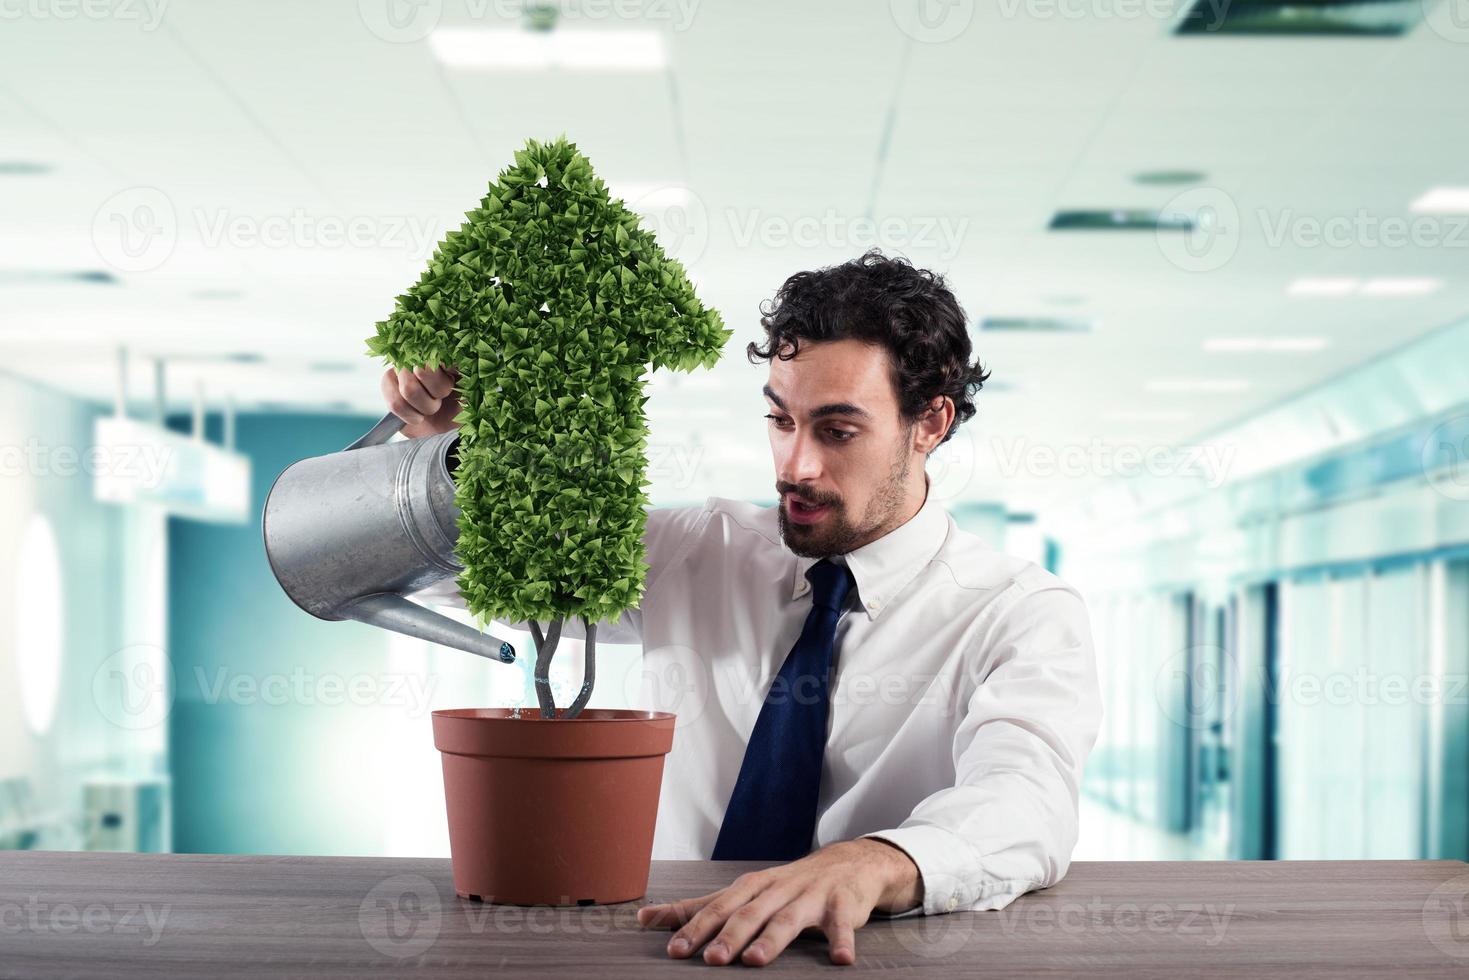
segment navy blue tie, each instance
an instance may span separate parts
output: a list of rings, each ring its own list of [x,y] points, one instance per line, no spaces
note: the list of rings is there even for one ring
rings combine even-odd
[[[800,635],[771,686],[757,720],[712,854],[714,860],[794,860],[809,853],[814,833],[829,709],[829,682],[836,625],[853,582],[849,568],[822,559],[805,573],[812,587],[812,607]]]

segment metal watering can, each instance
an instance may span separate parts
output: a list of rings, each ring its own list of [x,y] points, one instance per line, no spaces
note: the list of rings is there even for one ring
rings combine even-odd
[[[262,522],[265,549],[271,569],[286,594],[305,611],[328,621],[350,619],[506,663],[516,660],[512,646],[407,599],[407,595],[459,574],[463,567],[454,554],[458,531],[453,472],[459,435],[454,431],[391,443],[387,441],[404,423],[390,412],[346,450],[293,463],[277,477],[265,501]]]

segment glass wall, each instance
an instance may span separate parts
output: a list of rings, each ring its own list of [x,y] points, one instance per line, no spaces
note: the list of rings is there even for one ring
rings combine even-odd
[[[1281,645],[1279,835],[1284,858],[1416,858],[1425,852],[1428,707],[1444,679],[1431,673],[1426,654],[1425,562],[1286,582],[1281,588]]]

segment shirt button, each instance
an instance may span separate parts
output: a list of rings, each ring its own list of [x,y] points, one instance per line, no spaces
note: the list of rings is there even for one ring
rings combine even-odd
[[[880,608],[880,602],[876,600],[872,600],[867,603],[867,607],[872,610],[876,610]]]
[[[958,896],[951,896],[947,903],[947,909],[951,911],[955,910],[959,903]]]

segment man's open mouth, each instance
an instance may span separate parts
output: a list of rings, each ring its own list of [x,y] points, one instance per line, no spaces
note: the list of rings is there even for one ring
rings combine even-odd
[[[806,502],[795,496],[787,495],[786,500],[788,518],[794,523],[801,524],[813,524],[821,520],[833,508],[828,504],[817,504]]]

